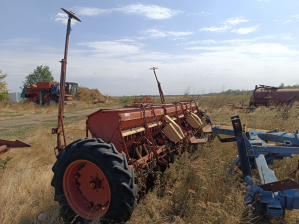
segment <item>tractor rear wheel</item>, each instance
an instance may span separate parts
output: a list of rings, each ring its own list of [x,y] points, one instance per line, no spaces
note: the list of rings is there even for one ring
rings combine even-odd
[[[89,221],[101,219],[116,222],[125,222],[129,219],[135,207],[135,200],[137,192],[137,187],[134,181],[134,173],[133,169],[129,167],[126,158],[124,154],[118,152],[113,144],[108,144],[99,139],[92,139],[86,138],[74,142],[70,144],[58,154],[56,162],[53,167],[54,176],[51,184],[55,189],[55,193],[54,200],[59,202],[61,209],[61,216],[66,222],[79,223],[85,223]]]

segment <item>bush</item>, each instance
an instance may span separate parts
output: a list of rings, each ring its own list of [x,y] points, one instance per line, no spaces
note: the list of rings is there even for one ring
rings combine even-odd
[[[7,88],[7,84],[4,80],[7,76],[7,74],[2,74],[2,72],[0,69],[0,101],[5,100],[7,100],[7,96],[8,92]]]

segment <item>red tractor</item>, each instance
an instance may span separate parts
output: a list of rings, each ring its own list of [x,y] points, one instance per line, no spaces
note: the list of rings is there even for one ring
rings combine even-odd
[[[198,103],[194,101],[166,104],[160,83],[157,80],[162,104],[144,104],[118,109],[101,109],[89,115],[86,121],[86,137],[67,144],[63,123],[64,103],[63,90],[59,99],[58,127],[52,129],[52,133],[57,135],[57,160],[52,169],[54,174],[51,184],[55,190],[54,200],[61,205],[61,215],[66,223],[88,223],[99,219],[119,223],[129,220],[137,202],[154,185],[157,174],[163,172],[172,160],[174,154],[178,154],[179,150],[191,144],[198,144],[206,142],[207,138],[202,138],[203,130],[203,124],[201,120],[204,114],[199,108]],[[67,53],[66,49],[61,71],[62,71],[60,85],[64,86]],[[69,15],[66,43],[67,47],[71,20],[73,18],[80,21],[72,12],[62,9]]]
[[[59,102],[60,91],[60,87],[59,83],[55,82],[37,82],[37,86],[32,84],[24,88],[21,97],[27,99],[27,101],[36,103],[40,105],[51,104],[55,104]],[[77,90],[78,85],[77,83],[69,82],[65,82],[65,100],[67,101],[71,101],[75,97]]]

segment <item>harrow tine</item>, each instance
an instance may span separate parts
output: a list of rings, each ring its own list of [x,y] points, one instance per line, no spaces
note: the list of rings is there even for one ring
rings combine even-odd
[[[260,187],[265,191],[269,191],[276,192],[281,191],[294,189],[298,189],[299,187],[299,183],[296,182],[291,179],[287,179],[279,181],[278,181],[261,185]]]

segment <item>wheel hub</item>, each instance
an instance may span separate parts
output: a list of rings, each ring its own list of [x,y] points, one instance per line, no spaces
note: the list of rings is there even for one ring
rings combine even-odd
[[[109,207],[111,198],[110,188],[109,184],[105,175],[100,168],[93,163],[89,161],[85,160],[77,160],[70,164],[67,168],[64,174],[63,181],[63,189],[67,200],[70,206],[77,214],[86,219],[93,220],[96,218],[101,217],[106,213]]]

